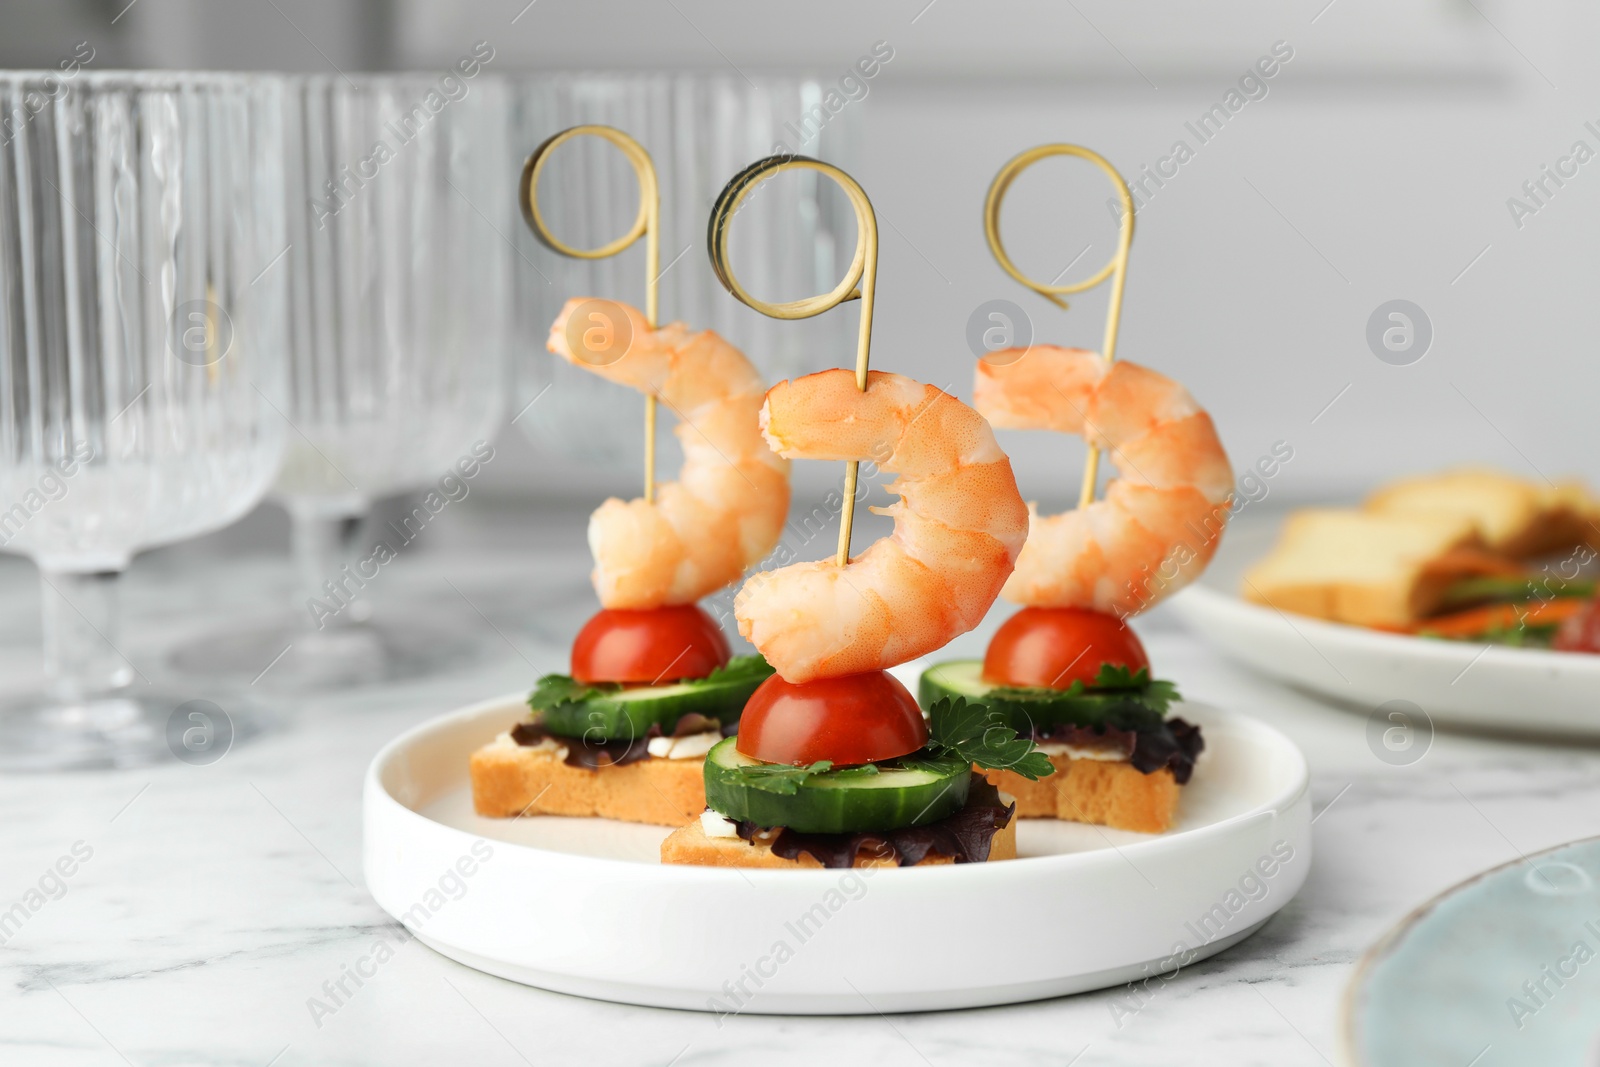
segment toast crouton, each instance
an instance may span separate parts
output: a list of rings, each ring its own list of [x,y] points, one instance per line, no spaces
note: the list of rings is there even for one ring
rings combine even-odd
[[[1588,524],[1594,517],[1595,501],[1581,484],[1570,482],[1554,485],[1526,480],[1488,469],[1461,469],[1438,474],[1397,480],[1374,493],[1365,503],[1365,510],[1387,514],[1447,514],[1470,517],[1486,549],[1517,559],[1570,548],[1597,532]]]
[[[1359,625],[1402,629],[1435,610],[1458,575],[1449,568],[1436,565],[1451,552],[1478,544],[1477,524],[1472,517],[1446,511],[1388,513],[1345,509],[1306,509],[1291,515],[1274,550],[1247,572],[1240,593],[1248,600],[1288,612]]]

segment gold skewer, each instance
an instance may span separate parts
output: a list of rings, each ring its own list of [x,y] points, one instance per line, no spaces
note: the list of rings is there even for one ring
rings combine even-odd
[[[715,275],[733,296],[753,309],[776,319],[795,320],[815,316],[850,300],[861,300],[855,382],[863,393],[867,387],[878,246],[878,233],[874,209],[863,189],[850,175],[833,165],[807,157],[783,155],[768,157],[748,166],[733,177],[719,194],[708,223],[708,248]],[[732,220],[746,196],[760,183],[786,169],[807,169],[819,172],[839,185],[851,202],[856,215],[858,239],[853,260],[844,278],[830,292],[799,300],[775,304],[762,301],[745,290],[732,271],[728,250]],[[841,528],[835,562],[841,567],[849,563],[853,513],[858,480],[859,460],[847,461]]]
[[[1068,304],[1061,296],[1095,288],[1108,277],[1113,278],[1102,353],[1106,363],[1114,362],[1128,261],[1135,221],[1134,207],[1128,186],[1116,169],[1103,157],[1089,149],[1073,144],[1049,144],[1035,147],[1018,154],[998,172],[988,192],[984,216],[985,233],[992,253],[1003,269],[1014,279],[1066,311]],[[1066,285],[1043,284],[1021,273],[1004,250],[999,230],[1000,205],[1012,183],[1025,169],[1042,159],[1061,155],[1076,156],[1093,162],[1109,177],[1121,200],[1122,214],[1117,251],[1103,268],[1084,281]],[[1087,507],[1094,499],[1098,472],[1099,450],[1092,444],[1088,449],[1078,507]]]
[[[557,253],[574,258],[593,260],[611,257],[627,249],[643,235],[646,239],[646,319],[652,330],[658,326],[659,254],[659,186],[653,162],[647,150],[629,135],[609,126],[591,124],[576,126],[557,133],[540,144],[527,159],[522,174],[519,200],[524,219],[540,242]],[[539,176],[555,148],[572,139],[585,135],[596,136],[618,147],[635,169],[640,189],[640,207],[634,222],[624,235],[596,249],[576,249],[564,243],[550,232],[540,211],[537,194]],[[655,484],[655,442],[657,398],[652,392],[645,397],[645,461],[644,500],[653,503]]]

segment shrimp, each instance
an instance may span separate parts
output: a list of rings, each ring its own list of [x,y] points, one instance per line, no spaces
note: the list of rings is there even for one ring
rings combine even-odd
[[[1028,516],[1008,460],[982,416],[944,392],[899,375],[872,371],[864,393],[849,370],[830,370],[774,385],[761,410],[761,431],[779,456],[830,460],[870,459],[897,478],[887,489],[900,497],[891,507],[870,509],[895,519],[894,531],[841,567],[833,560],[799,563],[750,577],[734,600],[740,631],[787,681],[794,683],[886,668],[937,649],[980,622],[1008,577],[1026,538]]]
[[[1086,608],[1125,617],[1149,607],[1195,578],[1212,559],[1228,515],[1234,476],[1211,419],[1181,385],[1149,369],[1128,362],[1106,363],[1097,353],[1037,344],[1029,349],[994,352],[978,362],[973,405],[997,427],[1049,429],[1081,436],[1110,455],[1120,475],[1109,483],[1104,498],[1077,510],[1042,518],[1030,502],[1030,535],[1001,596],[1025,606]]]
[[[552,326],[548,350],[604,378],[655,396],[678,416],[677,434],[684,456],[677,482],[657,484],[654,501],[608,499],[592,514],[587,536],[595,563],[592,580],[603,607],[639,609],[691,603],[737,580],[747,567],[763,558],[777,544],[789,506],[788,462],[768,449],[757,422],[766,384],[745,356],[713,331],[692,333],[680,322],[653,329],[638,310],[617,302],[573,299],[568,302]],[[581,306],[585,320],[599,318],[621,333],[625,322],[632,338],[624,353],[610,362],[573,352],[568,337],[568,320]]]

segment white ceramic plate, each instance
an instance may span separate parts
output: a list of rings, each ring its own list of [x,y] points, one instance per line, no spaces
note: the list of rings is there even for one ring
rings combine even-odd
[[[379,905],[437,951],[487,973],[561,992],[643,1005],[725,1012],[825,1014],[937,1010],[1038,999],[1150,978],[1150,987],[1250,934],[1295,895],[1311,866],[1307,763],[1292,742],[1268,726],[1234,713],[1187,704],[1180,713],[1203,726],[1207,747],[1185,792],[1176,830],[1158,837],[1037,819],[1021,822],[1018,861],[876,871],[750,871],[660,865],[657,851],[668,829],[576,818],[484,819],[472,813],[467,772],[468,754],[519,719],[526,708],[519,693],[466,708],[423,724],[386,745],[369,767],[364,790],[364,862],[368,887]]]
[[[1219,651],[1255,670],[1368,713],[1391,700],[1412,702],[1436,723],[1512,733],[1600,737],[1600,656],[1433,640],[1386,633],[1284,613],[1243,600],[1237,593],[1247,567],[1270,551],[1281,526],[1281,517],[1244,518],[1227,531],[1214,561],[1199,582],[1173,597],[1170,608]]]

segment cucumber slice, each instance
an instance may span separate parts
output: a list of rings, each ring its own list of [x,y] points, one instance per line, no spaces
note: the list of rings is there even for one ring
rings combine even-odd
[[[770,667],[760,671],[746,668],[707,678],[664,685],[614,688],[588,687],[579,700],[557,702],[536,712],[545,729],[554,734],[585,738],[593,741],[630,740],[643,737],[653,725],[669,736],[683,717],[694,713],[719,720],[724,726],[737,722],[748,698],[771,673]]]
[[[918,700],[925,710],[940,698],[960,696],[970,701],[981,702],[983,697],[994,687],[982,679],[982,659],[944,661],[924,671],[919,681]]]
[[[971,780],[971,767],[959,758],[919,755],[875,765],[880,769],[874,775],[853,767],[818,773],[805,778],[787,794],[763,787],[763,780],[742,770],[763,764],[737,751],[732,736],[716,744],[707,755],[703,770],[708,807],[735,821],[746,820],[764,828],[783,826],[802,833],[844,833],[879,830],[883,831],[935,822],[964,806]]]
[[[1063,724],[1090,727],[1108,726],[1125,730],[1154,729],[1164,720],[1163,712],[1148,705],[1138,689],[1065,691],[1043,688],[995,687],[983,680],[981,659],[947,661],[928,668],[919,679],[918,702],[925,710],[941,698],[961,696],[970,702],[984,704],[999,713],[1006,724],[1023,736]]]

